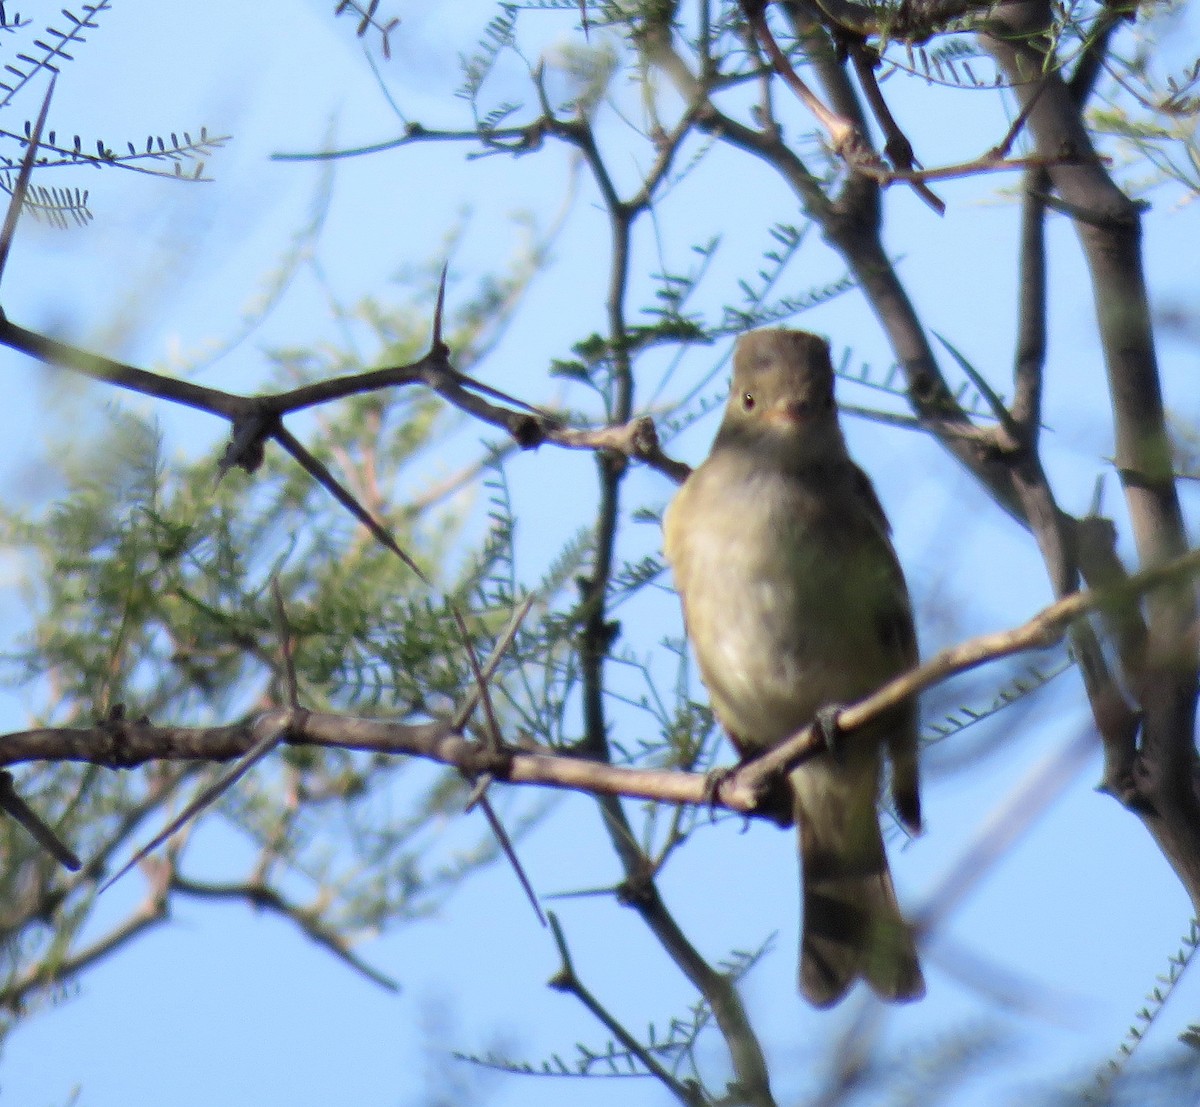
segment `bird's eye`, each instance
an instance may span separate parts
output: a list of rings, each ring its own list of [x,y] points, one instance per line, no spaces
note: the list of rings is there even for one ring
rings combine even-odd
[[[741,404],[744,411],[748,412],[754,409],[756,402],[754,395],[751,392],[747,391],[742,394],[741,400]]]

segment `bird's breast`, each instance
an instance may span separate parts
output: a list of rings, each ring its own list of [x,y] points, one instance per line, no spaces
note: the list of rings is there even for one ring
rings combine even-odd
[[[770,746],[811,720],[820,705],[854,699],[879,683],[881,667],[894,668],[892,660],[880,657],[876,612],[880,601],[876,557],[863,557],[862,529],[845,505],[827,500],[834,489],[813,488],[774,472],[710,473],[700,468],[669,513],[667,550],[684,603],[690,637],[717,716],[748,747]]]

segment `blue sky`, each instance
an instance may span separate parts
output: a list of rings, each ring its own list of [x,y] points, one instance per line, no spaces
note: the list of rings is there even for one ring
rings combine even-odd
[[[574,1001],[544,987],[557,961],[509,872],[500,866],[467,883],[441,916],[374,940],[361,952],[404,984],[401,996],[388,996],[311,947],[285,925],[240,908],[183,905],[173,922],[89,973],[12,1035],[0,1066],[0,1089],[13,1104],[63,1104],[77,1085],[88,1107],[133,1104],[417,1104],[429,1062],[423,1049],[485,1052],[494,1041],[531,1062],[607,1037]],[[153,368],[234,330],[313,200],[318,169],[267,161],[270,152],[319,148],[332,128],[344,144],[382,140],[397,130],[351,32],[326,3],[160,5],[119,2],[60,81],[50,125],[118,142],[149,132],[207,128],[236,138],[209,166],[213,184],[175,184],[111,172],[89,179],[96,223],[66,234],[23,224],[4,280],[4,309],[16,320]],[[1112,1053],[1188,924],[1188,900],[1139,823],[1094,789],[1100,760],[1094,753],[1065,784],[1064,798],[988,873],[928,950],[929,999],[890,1015],[886,1040],[917,1049],[969,1027],[995,1025],[1009,1041],[955,1103],[1000,1104],[1086,1073]],[[465,278],[501,264],[522,242],[515,213],[557,211],[572,171],[566,150],[468,163],[461,148],[420,146],[340,164],[320,254],[331,283],[346,299],[385,286],[399,266],[426,263],[470,210],[451,268]],[[938,447],[903,430],[850,421],[850,446],[878,484],[911,580],[926,648],[1023,620],[1051,599],[1036,551]],[[701,830],[664,875],[663,892],[704,953],[714,960],[777,935],[773,952],[747,979],[745,997],[774,1063],[780,1102],[796,1102],[823,1047],[853,1015],[852,1003],[830,1014],[809,1011],[794,992],[798,899],[792,836],[731,821]],[[1011,366],[1016,211],[999,178],[945,185],[948,214],[940,221],[903,189],[888,195],[888,244],[923,315],[1003,390]],[[1026,716],[999,716],[999,750],[966,772],[929,772],[926,835],[892,859],[901,898],[912,909],[929,897],[1006,795],[1088,723],[1077,676],[1070,672],[1041,693]],[[1083,511],[1112,444],[1084,269],[1069,225],[1050,221],[1052,329],[1046,405],[1046,460],[1065,509]],[[554,249],[555,260],[481,374],[491,383],[537,403],[558,393],[544,366],[600,321],[607,230],[586,184]],[[635,1030],[684,1011],[694,997],[626,911],[595,897],[554,903],[589,985]],[[713,284],[726,287],[767,244],[759,213],[796,218],[788,196],[732,158],[686,180],[659,225],[668,261],[686,266],[689,243],[724,233]],[[462,105],[447,96],[458,80],[457,54],[476,41],[490,5],[394,4],[403,21],[386,75],[405,112],[427,124],[467,125]],[[37,458],[59,448],[77,418],[105,418],[100,388],[62,389],[56,376],[8,355],[3,371],[35,386],[13,389],[4,496],[31,501],[48,492],[36,482]],[[524,562],[534,571],[581,520],[561,505],[591,495],[591,459],[541,450],[510,465]],[[618,873],[590,802],[569,796],[520,850],[542,894],[611,883]],[[950,96],[894,81],[888,85],[927,164],[979,154],[1005,125],[988,97]],[[204,373],[205,383],[242,389],[264,369],[261,345],[317,341],[332,331],[318,290],[303,277],[257,335]],[[1197,279],[1197,213],[1159,192],[1146,226],[1151,288],[1158,303],[1186,300]],[[497,1077],[491,1104],[662,1103],[654,1085]],[[948,971],[951,944],[1039,984],[1035,1015],[1005,1015]],[[882,370],[890,359],[864,302],[849,294],[801,319]],[[1195,349],[1162,344],[1167,403],[1184,415],[1196,411]],[[1149,1056],[1193,1020],[1200,985],[1188,977],[1146,1043]],[[653,652],[675,605],[665,594],[624,629],[637,648]],[[155,406],[175,450],[190,450],[223,428]],[[814,236],[792,275],[798,290],[838,275],[838,266]],[[662,507],[672,488],[652,472],[628,481],[628,506]],[[213,871],[247,850],[231,831],[204,831]],[[709,419],[671,445],[687,461],[702,459],[715,426]],[[526,15],[548,45],[574,34],[570,17]],[[635,256],[640,290],[660,262],[655,242],[644,233]],[[138,900],[136,875],[105,896],[114,918]],[[653,527],[630,527],[626,551],[658,548]],[[1109,472],[1105,505],[1124,524],[1116,481]],[[3,711],[19,727],[28,703],[16,695]],[[431,461],[430,479],[455,467],[451,453]],[[618,144],[622,125],[610,118],[600,137]],[[709,366],[720,351],[686,362],[688,373]],[[720,1075],[723,1055],[714,1042],[706,1061]],[[16,109],[34,116],[40,88]],[[843,401],[873,402],[848,384]]]

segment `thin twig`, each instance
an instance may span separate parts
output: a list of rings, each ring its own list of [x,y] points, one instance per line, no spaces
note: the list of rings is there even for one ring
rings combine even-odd
[[[796,72],[776,41],[767,21],[765,0],[742,0],[742,8],[758,42],[778,74],[825,129],[829,135],[833,149],[848,160],[869,151],[863,137],[852,121],[830,110],[807,86]]]
[[[460,731],[465,727],[479,701],[480,689],[491,677],[510,646],[536,599],[535,595],[529,595],[515,610],[509,622],[480,671],[475,685],[455,714],[451,724],[453,730]]]
[[[604,1008],[576,974],[561,926],[555,913],[549,912],[550,926],[561,960],[560,969],[547,981],[550,988],[574,996],[621,1044],[655,1078],[682,1103],[690,1107],[701,1107],[708,1102],[700,1087],[692,1082],[681,1082],[661,1065],[648,1049],[640,1042],[613,1016]]]
[[[1050,806],[1082,769],[1096,749],[1096,731],[1090,723],[1060,749],[1048,754],[1017,783],[980,827],[974,838],[916,915],[914,920],[919,929],[928,934],[956,907],[966,895]]]
[[[295,710],[300,710],[298,686],[293,654],[291,630],[287,618],[278,576],[274,574],[271,579],[271,591],[273,599],[277,634],[283,666],[288,706]]]
[[[1034,90],[1020,109],[1002,140],[985,155],[989,158],[999,161],[1006,159],[1017,137],[1027,122],[1029,117],[1046,87],[1046,79],[1044,74],[1038,81]]]
[[[335,930],[322,925],[315,910],[290,903],[278,890],[258,882],[211,884],[193,880],[174,874],[168,885],[170,891],[205,899],[235,900],[252,904],[255,908],[272,911],[296,924],[307,937],[333,954],[367,979],[390,992],[400,992],[400,986],[394,979],[370,965],[351,951],[346,942]]]

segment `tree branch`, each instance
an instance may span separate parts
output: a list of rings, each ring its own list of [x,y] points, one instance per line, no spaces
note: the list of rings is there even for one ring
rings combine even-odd
[[[183,760],[224,761],[242,757],[265,737],[283,729],[288,743],[377,753],[410,754],[452,766],[471,779],[490,772],[498,781],[583,791],[598,795],[701,805],[710,802],[709,774],[625,768],[571,754],[509,746],[497,751],[455,729],[452,720],[413,724],[276,708],[241,724],[205,728],[157,726],[145,721],[125,721],[82,728],[42,728],[0,736],[0,767],[30,761],[79,761],[121,770],[152,761]],[[915,695],[982,664],[1023,652],[1044,649],[1060,642],[1072,623],[1093,612],[1117,609],[1154,590],[1175,585],[1200,573],[1200,548],[1170,562],[1135,574],[1110,590],[1074,593],[1048,606],[1024,624],[1008,630],[977,636],[939,652],[932,659],[883,685],[869,696],[839,711],[837,729],[846,736],[854,734]],[[762,814],[763,782],[825,751],[825,741],[810,725],[787,742],[738,770],[721,785],[717,799],[722,807],[745,814]]]
[[[1116,459],[1142,566],[1157,566],[1178,557],[1186,547],[1186,532],[1174,483],[1142,256],[1139,207],[1120,190],[1096,155],[1082,117],[1081,101],[1093,79],[1085,66],[1075,90],[1067,85],[1047,54],[1052,15],[1047,0],[1028,0],[996,8],[985,42],[1025,102],[1031,95],[1028,77],[1040,73],[1039,94],[1029,113],[1029,128],[1041,156],[1068,150],[1080,156],[1074,164],[1048,167],[1050,181],[1074,221],[1090,271],[1109,384],[1116,439]],[[1148,599],[1147,665],[1144,674],[1142,743],[1131,784],[1121,799],[1140,816],[1181,879],[1200,913],[1200,799],[1195,785],[1198,765],[1195,732],[1198,667],[1192,629],[1196,620],[1196,592],[1190,583],[1159,590]]]

